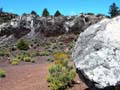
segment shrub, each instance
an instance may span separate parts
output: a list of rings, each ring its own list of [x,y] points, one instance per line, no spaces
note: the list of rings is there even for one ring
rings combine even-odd
[[[4,70],[0,70],[0,78],[2,78],[6,76],[6,72]]]
[[[55,63],[57,60],[58,63],[53,64],[55,65],[50,66],[48,70],[50,75],[49,76],[47,80],[48,80],[50,88],[52,89],[50,90],[64,90],[69,86],[67,85],[71,84],[76,74],[76,73],[72,66],[69,65],[69,61],[68,58],[69,58],[67,54],[63,53],[56,53],[55,55],[54,53]]]
[[[50,54],[50,52],[48,51],[43,51],[39,53],[41,57],[42,56],[49,56]]]
[[[69,46],[70,50],[71,49],[74,47],[74,43],[70,43]]]
[[[34,63],[35,61],[36,60],[32,60],[32,55],[30,53],[26,52],[22,52],[21,54],[17,54],[16,57],[18,60],[21,60],[25,62],[30,62]]]
[[[16,55],[16,58],[20,60],[24,60],[25,56],[26,57],[31,55],[27,52],[23,52],[21,53]]]
[[[18,65],[20,63],[19,59],[15,59],[11,61],[11,64],[14,65]]]
[[[4,51],[2,50],[0,50],[0,56],[4,56]]]
[[[41,56],[39,54],[39,52],[31,52],[31,57]]]
[[[31,62],[32,58],[27,56],[25,58],[24,56],[24,61],[27,62]]]
[[[48,77],[48,81],[51,88],[51,90],[65,90],[70,83],[71,85],[71,83],[75,76],[76,75],[75,70],[69,69],[68,69],[64,67],[60,64],[56,64],[56,65],[51,66],[49,69],[50,76]]]
[[[10,52],[7,50],[0,49],[0,56],[5,56],[9,57],[10,56]]]
[[[16,47],[17,45],[17,48],[21,50],[25,50],[29,49],[29,45],[26,43],[27,42],[22,39],[18,41]]]
[[[63,60],[68,60],[69,59],[69,55],[65,53],[59,52],[58,52],[54,54],[54,60],[56,64],[61,64]]]
[[[31,60],[31,63],[35,63],[35,60]]]
[[[48,61],[53,62],[54,60],[52,58],[48,58]]]

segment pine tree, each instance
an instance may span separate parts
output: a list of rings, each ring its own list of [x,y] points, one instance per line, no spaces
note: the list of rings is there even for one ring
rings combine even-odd
[[[3,12],[3,8],[0,8],[0,12]]]
[[[53,15],[55,16],[58,17],[56,16],[61,16],[62,14],[57,10],[55,14]]]
[[[120,11],[118,6],[114,3],[111,5],[110,5],[109,9],[109,13],[111,17],[114,17],[120,15]]]
[[[31,11],[31,14],[36,15],[38,14],[34,11]]]
[[[49,16],[49,13],[46,7],[43,11],[42,16],[46,17]]]

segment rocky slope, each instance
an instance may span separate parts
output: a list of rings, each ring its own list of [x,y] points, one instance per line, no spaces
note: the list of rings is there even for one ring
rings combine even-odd
[[[0,12],[0,24],[4,23],[9,21],[19,15],[11,13],[4,12]]]
[[[22,37],[27,38],[29,40],[33,39],[41,35],[42,34],[46,36],[53,36],[65,33],[79,33],[83,31],[89,26],[92,24],[94,24],[101,20],[105,16],[99,16],[99,17],[92,15],[83,15],[83,14],[76,16],[63,16],[55,17],[51,16],[47,17],[39,17],[38,15],[32,14],[23,14],[22,16],[18,16],[10,21],[6,23],[1,24],[0,27],[0,45],[13,43],[13,42]]]
[[[120,16],[117,17],[112,19],[105,19],[96,24],[91,26],[88,28],[82,33],[80,35],[76,43],[73,53],[73,57],[75,64],[75,65],[78,70],[78,73],[82,76],[80,76],[87,84],[91,89],[92,90],[96,90],[100,89],[105,90],[113,90],[114,86],[116,86],[120,84]]]

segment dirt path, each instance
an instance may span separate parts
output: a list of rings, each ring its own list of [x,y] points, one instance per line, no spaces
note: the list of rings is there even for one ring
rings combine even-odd
[[[24,65],[12,66],[4,67],[0,68],[1,69],[2,69],[6,70],[7,74],[7,76],[5,78],[1,79],[0,80],[0,90],[50,90],[48,86],[48,84],[46,80],[48,75],[48,68],[49,64],[47,63],[43,64],[39,64],[29,65]],[[85,90],[86,86],[85,87],[84,83],[80,82],[82,83],[75,85],[76,86],[69,90]],[[80,78],[76,77],[76,81],[77,80]]]
[[[36,65],[31,65],[15,66],[1,68],[7,71],[7,74],[6,78],[0,80],[0,90],[48,90],[50,89],[46,86],[48,85],[46,81],[47,76],[48,74],[47,70],[48,68],[48,64],[34,64]]]

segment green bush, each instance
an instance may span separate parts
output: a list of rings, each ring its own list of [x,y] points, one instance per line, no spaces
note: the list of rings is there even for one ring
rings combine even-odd
[[[24,61],[27,62],[31,62],[32,58],[27,56],[28,57],[24,57]]]
[[[34,57],[39,56],[39,52],[31,52],[31,57]]]
[[[55,61],[51,58],[48,58],[49,63],[50,62],[51,62]]]
[[[20,53],[22,54],[17,54],[16,57],[18,60],[21,60],[25,62],[30,62],[34,63],[36,61],[32,59],[33,55],[31,53],[25,52]]]
[[[30,62],[35,63],[35,60],[32,59],[32,55],[30,53],[26,52],[22,52],[21,54],[17,54],[16,56],[16,60],[17,59],[20,61],[21,60],[25,62]]]
[[[0,56],[5,56],[9,57],[10,56],[10,52],[9,51],[4,49],[0,49]]]
[[[35,63],[35,59],[34,61],[32,58],[31,63]]]
[[[21,62],[17,59],[15,59],[11,61],[11,64],[13,65],[17,65]]]
[[[41,57],[42,56],[49,56],[50,54],[50,52],[48,51],[43,51],[39,53]]]
[[[6,76],[6,72],[4,70],[0,70],[0,78],[2,78]]]
[[[24,61],[24,58],[27,57],[31,57],[31,54],[27,52],[22,52],[19,56],[18,54],[19,59]]]
[[[56,64],[49,67],[49,74],[50,74],[47,80],[49,83],[49,87],[50,85],[51,90],[65,90],[68,86],[68,85],[72,83],[73,80],[76,75],[76,73],[72,66],[69,65],[68,60],[62,60],[62,63]]]
[[[0,50],[0,56],[4,56],[4,51],[2,50]]]
[[[17,53],[16,58],[20,60],[24,60],[24,57],[28,56],[27,55],[23,53],[22,54],[18,54]]]
[[[16,46],[17,46],[18,49],[23,50],[28,50],[29,49],[29,45],[26,43],[27,42],[22,39],[18,41]]]

